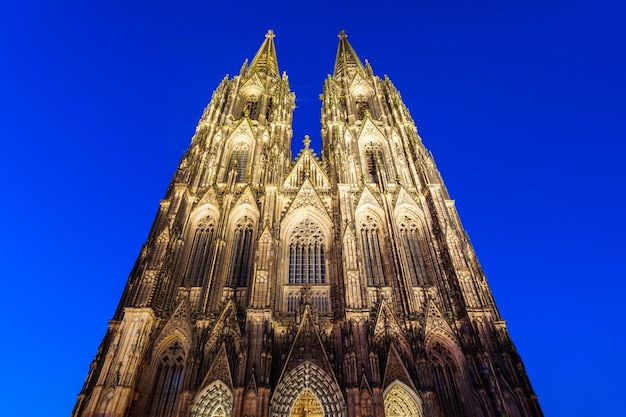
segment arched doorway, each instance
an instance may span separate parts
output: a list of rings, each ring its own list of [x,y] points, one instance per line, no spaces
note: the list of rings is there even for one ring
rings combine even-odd
[[[324,415],[320,402],[310,390],[305,389],[295,402],[291,413],[291,417],[323,417]]]
[[[384,408],[386,417],[423,417],[422,406],[421,401],[412,390],[396,380],[386,388],[383,394]]]

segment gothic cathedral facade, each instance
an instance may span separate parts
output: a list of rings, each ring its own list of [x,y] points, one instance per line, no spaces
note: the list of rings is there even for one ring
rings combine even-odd
[[[333,72],[323,83],[321,122],[322,156],[314,154],[307,136],[295,160],[291,156],[292,122],[295,99],[286,74],[279,71],[273,34],[270,30],[252,62],[245,61],[238,76],[224,78],[215,90],[161,203],[148,237],[131,272],[118,307],[93,362],[73,412],[72,417],[454,417],[542,416],[541,409],[455,208],[429,151],[425,148],[401,96],[388,77],[378,78],[367,61],[363,65],[342,30]]]

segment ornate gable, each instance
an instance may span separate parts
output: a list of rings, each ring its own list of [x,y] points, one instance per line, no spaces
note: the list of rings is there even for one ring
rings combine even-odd
[[[210,204],[215,206],[219,208],[220,206],[220,202],[218,198],[214,188],[210,187],[201,198],[198,203],[197,206],[201,206],[205,204]]]
[[[191,323],[189,315],[189,308],[187,299],[183,299],[162,329],[159,335],[155,341],[155,346],[159,346],[165,340],[169,340],[174,334],[178,334],[187,344],[191,339]]]
[[[375,93],[375,91],[371,84],[358,72],[351,82],[349,88],[350,94],[354,96],[373,96]]]
[[[409,387],[416,391],[415,387],[401,358],[396,348],[394,343],[391,343],[386,364],[383,385],[383,390],[396,380],[400,381]]]
[[[386,143],[386,137],[382,131],[374,124],[370,118],[367,118],[360,131],[358,135],[359,142],[365,138],[369,138],[373,137],[377,139],[382,143]]]
[[[371,204],[381,209],[382,209],[381,203],[374,195],[368,186],[365,186],[362,192],[356,207],[359,208],[366,205]]]
[[[228,332],[234,335],[237,345],[241,337],[241,331],[238,320],[236,306],[232,299],[230,299],[225,306],[220,316],[214,325],[208,340],[205,346],[205,350],[210,349],[219,339],[224,332]]]
[[[326,207],[317,192],[310,179],[306,178],[296,196],[289,206],[284,217],[287,218],[292,213],[303,207],[312,208],[316,209],[318,211],[330,222],[331,218]]]
[[[264,88],[263,84],[257,74],[257,73],[253,72],[251,77],[247,79],[241,88],[241,92],[245,95],[251,95],[258,96],[263,92]]]
[[[204,379],[202,386],[205,386],[216,380],[220,381],[227,385],[232,390],[235,388],[232,380],[232,374],[229,363],[225,344],[222,343],[215,358],[212,363]]]
[[[427,309],[426,315],[425,334],[427,335],[432,332],[437,330],[442,331],[451,335],[454,333],[438,307],[435,302],[434,299],[430,298]]]
[[[378,339],[388,335],[395,335],[398,339],[404,340],[404,333],[395,316],[388,305],[388,302],[385,298],[381,303],[374,328],[374,339]]]
[[[229,135],[228,140],[234,139],[240,136],[245,136],[252,140],[255,136],[254,132],[251,125],[247,118],[243,118],[235,128],[231,134]]]
[[[304,308],[302,319],[299,327],[281,373],[281,378],[292,370],[302,365],[303,362],[313,362],[328,374],[334,376],[334,372],[330,363],[324,346],[319,335],[317,328],[313,322],[310,305],[306,304]]]
[[[407,205],[419,208],[420,206],[412,196],[408,193],[404,187],[400,187],[400,189],[397,195],[395,205],[395,209],[397,209],[403,205]]]
[[[327,174],[320,164],[312,150],[307,145],[304,150],[301,151],[293,167],[283,183],[283,187],[290,188],[300,187],[307,178],[318,187],[330,187],[330,182]]]
[[[259,208],[255,197],[249,185],[248,185],[241,194],[232,207],[236,207],[244,205],[249,205],[253,207],[255,211],[259,212]]]

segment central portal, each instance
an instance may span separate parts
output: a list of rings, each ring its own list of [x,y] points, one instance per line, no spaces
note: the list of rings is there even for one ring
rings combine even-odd
[[[309,390],[305,389],[299,397],[294,404],[291,415],[291,417],[325,417],[320,403],[313,393]]]

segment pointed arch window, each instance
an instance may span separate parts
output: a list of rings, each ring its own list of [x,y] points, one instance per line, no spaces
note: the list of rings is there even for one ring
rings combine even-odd
[[[324,239],[321,228],[315,223],[307,219],[299,224],[291,234],[289,242],[289,275],[288,280],[289,284],[326,284],[326,275]]]
[[[423,254],[420,245],[421,239],[417,222],[409,217],[405,216],[404,217],[399,224],[400,233],[406,255],[411,276],[412,286],[425,285],[427,281],[426,278],[426,272]]]
[[[368,114],[370,110],[369,105],[369,101],[367,97],[365,96],[360,96],[355,99],[355,103],[356,117],[358,120],[362,120],[365,116],[367,111]]]
[[[379,183],[379,174],[380,168],[383,164],[382,152],[379,143],[369,142],[364,147],[366,178],[368,182],[373,183]]]
[[[432,366],[433,383],[436,391],[441,402],[441,405],[446,415],[466,415],[461,397],[462,390],[457,381],[463,380],[459,374],[460,370],[449,349],[438,340],[436,340],[429,346],[428,351]]]
[[[196,227],[193,237],[191,249],[185,275],[187,283],[191,286],[202,286],[204,285],[210,258],[210,250],[214,234],[214,221],[210,218],[204,218]]]
[[[185,357],[185,352],[181,344],[177,340],[168,346],[160,355],[151,395],[150,413],[148,415],[152,417],[169,417],[174,414],[177,399],[184,369]]]
[[[227,173],[235,171],[235,182],[244,182],[245,178],[248,156],[248,148],[247,144],[238,144],[233,148],[228,166]]]
[[[231,256],[231,264],[228,285],[232,287],[243,287],[247,286],[249,276],[251,272],[252,247],[253,245],[253,226],[251,221],[247,218],[237,224],[234,231],[233,248]]]
[[[246,99],[244,106],[243,114],[246,115],[247,112],[247,114],[250,119],[255,119],[258,117],[259,109],[259,98],[256,96],[248,96]]]
[[[366,278],[368,286],[385,286],[383,260],[381,250],[379,226],[375,220],[370,216],[366,216],[360,227],[361,240],[364,265]]]

